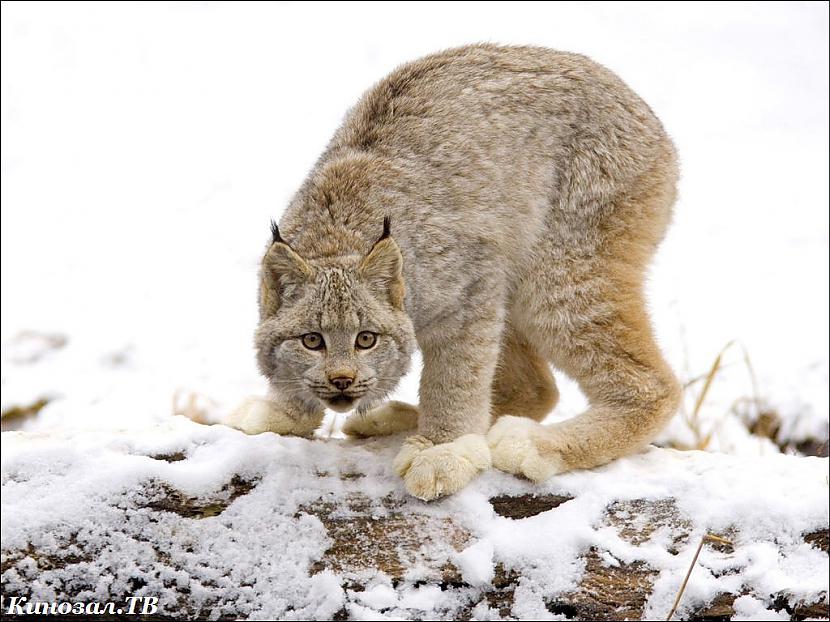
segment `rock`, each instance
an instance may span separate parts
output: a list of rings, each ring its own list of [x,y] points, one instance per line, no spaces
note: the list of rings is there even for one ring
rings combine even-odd
[[[348,619],[383,616],[413,619],[531,618],[554,614],[577,620],[622,620],[665,615],[688,569],[688,560],[705,532],[670,493],[699,487],[728,516],[733,474],[722,465],[752,473],[759,467],[708,454],[659,450],[598,470],[558,478],[568,488],[540,487],[499,473],[487,473],[460,496],[426,504],[407,495],[389,467],[398,442],[393,439],[337,442],[281,438],[270,434],[249,437],[225,428],[178,421],[140,437],[118,433],[69,433],[65,439],[14,432],[4,436],[2,584],[3,598],[54,599],[85,603],[111,601],[124,609],[129,596],[159,597],[157,619],[213,618]],[[770,594],[755,591],[741,547],[759,545],[752,523],[736,521],[721,534],[737,545],[709,544],[691,580],[733,586],[701,599],[688,589],[675,619],[726,620],[735,614],[735,598],[747,594],[793,619],[827,617],[827,591],[824,587],[796,596],[784,587]],[[793,481],[816,480],[814,492],[827,495],[822,466],[820,459],[779,456],[771,474],[783,469],[780,484],[767,482],[766,494],[786,495]],[[827,560],[828,531],[807,520],[797,543],[773,534],[762,544],[772,557],[796,554]],[[652,491],[648,497],[617,499],[612,480]],[[552,557],[543,540],[553,534],[559,528],[559,542],[570,549]],[[799,525],[804,511],[796,508],[789,520]],[[557,589],[546,577],[552,576],[563,585]],[[553,574],[538,574],[549,564]]]
[[[572,497],[556,495],[534,495],[522,495],[514,496],[502,495],[490,498],[490,502],[497,515],[513,519],[527,518],[551,510],[572,499]]]

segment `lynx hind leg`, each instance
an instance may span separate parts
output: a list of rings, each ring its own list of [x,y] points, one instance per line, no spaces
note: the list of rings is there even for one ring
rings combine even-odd
[[[283,406],[272,400],[255,397],[249,397],[244,400],[223,423],[250,435],[254,435],[266,432],[273,432],[277,434],[307,437],[311,437],[316,429],[320,426],[324,415],[323,411],[307,412],[303,409],[293,409],[287,406]]]
[[[588,398],[590,407],[587,411],[569,420],[546,427],[525,418],[507,416],[497,421],[488,435],[494,466],[505,471],[523,475],[535,481],[542,481],[555,474],[569,470],[591,468],[636,451],[650,442],[677,409],[680,395],[679,385],[654,343],[644,309],[616,310],[612,318],[581,323],[577,330],[557,335],[554,364],[575,378]]]
[[[354,413],[348,418],[343,427],[343,432],[349,436],[360,437],[385,436],[417,428],[419,413],[417,407],[398,401],[391,401],[365,413]]]
[[[513,328],[509,326],[505,329],[500,349],[499,358],[492,386],[492,412],[493,420],[504,415],[510,415],[524,417],[541,422],[553,409],[558,401],[559,395],[549,363]]]
[[[676,411],[680,398],[680,387],[655,342],[642,294],[645,268],[663,236],[670,219],[677,175],[673,148],[666,140],[660,156],[621,199],[603,209],[606,220],[605,227],[584,238],[583,247],[567,250],[553,246],[536,248],[536,266],[530,266],[531,279],[516,293],[513,308],[517,310],[523,332],[553,364],[578,382],[590,405],[587,411],[571,419],[548,427],[514,417],[502,417],[488,434],[495,467],[540,481],[556,473],[572,469],[595,467],[640,449],[648,444]]]

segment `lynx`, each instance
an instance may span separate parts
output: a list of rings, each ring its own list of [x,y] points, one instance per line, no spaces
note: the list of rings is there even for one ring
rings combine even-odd
[[[677,410],[679,385],[655,342],[644,302],[644,272],[670,221],[678,173],[674,146],[653,111],[614,74],[584,56],[540,48],[476,45],[440,52],[400,67],[368,91],[350,112],[284,213],[262,258],[259,299],[260,319],[255,338],[259,368],[270,383],[269,399],[249,399],[229,422],[247,433],[312,434],[327,408],[356,411],[346,422],[345,432],[358,437],[411,431],[393,464],[411,495],[427,500],[456,492],[490,466],[540,482],[567,470],[591,468],[636,451],[648,443]],[[553,426],[540,423],[557,403],[558,394],[551,366],[576,380],[590,403],[586,412]],[[383,401],[405,372],[416,344],[424,357],[418,407]]]

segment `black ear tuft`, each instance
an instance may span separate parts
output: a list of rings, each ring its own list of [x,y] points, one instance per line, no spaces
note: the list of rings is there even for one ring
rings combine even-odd
[[[383,220],[383,230],[382,234],[374,243],[370,252],[381,242],[386,239],[391,237],[391,217],[387,215]]]
[[[391,217],[387,215],[383,220],[383,232],[381,237],[377,240],[378,242],[391,236]]]
[[[288,244],[282,238],[277,224],[272,218],[271,223],[272,243],[277,243]]]

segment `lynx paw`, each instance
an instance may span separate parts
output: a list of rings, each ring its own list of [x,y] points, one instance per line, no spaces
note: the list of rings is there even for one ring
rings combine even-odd
[[[229,426],[240,430],[250,435],[259,434],[265,432],[272,432],[282,435],[287,435],[311,437],[320,423],[320,419],[315,417],[292,418],[279,409],[275,403],[265,399],[254,397],[249,397],[244,400],[232,413],[224,423]]]
[[[473,479],[477,474],[491,466],[490,450],[483,435],[467,434],[451,442],[435,445],[423,436],[412,436],[406,440],[394,462],[394,468],[403,479],[407,490],[414,496],[426,501],[457,492]]]
[[[545,431],[544,427],[530,419],[512,416],[502,416],[493,426],[486,437],[492,454],[493,466],[500,470],[510,473],[524,476],[536,482],[541,482],[556,474],[566,470],[559,454],[550,450],[540,451],[538,440],[541,432]]]
[[[358,437],[385,436],[416,428],[418,419],[418,408],[405,403],[396,401],[390,401],[377,408],[363,414],[355,413],[348,418],[343,427],[343,432],[348,435]]]

